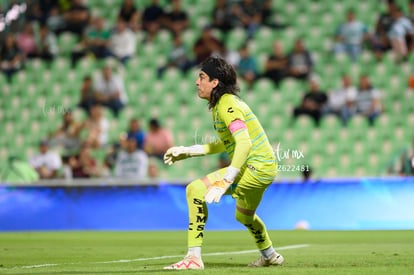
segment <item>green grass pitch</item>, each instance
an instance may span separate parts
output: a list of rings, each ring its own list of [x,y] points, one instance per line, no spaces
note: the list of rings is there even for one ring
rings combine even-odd
[[[205,267],[205,271],[162,271],[163,267],[180,259],[186,252],[186,231],[114,232],[100,231],[70,232],[36,232],[0,233],[0,274],[164,274],[182,272],[186,274],[330,274],[414,274],[414,231],[271,231],[270,233],[276,247],[283,247],[280,251],[285,257],[285,263],[283,267],[247,268],[246,264],[258,257],[258,253],[247,251],[256,249],[247,231],[206,231],[203,251]],[[217,252],[235,252],[230,254],[209,255]],[[241,251],[246,253],[235,254]]]

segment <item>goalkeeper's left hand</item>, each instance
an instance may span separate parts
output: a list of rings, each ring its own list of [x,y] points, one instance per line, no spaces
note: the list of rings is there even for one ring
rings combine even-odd
[[[213,201],[217,203],[221,200],[221,198],[225,193],[229,187],[229,186],[233,183],[225,179],[221,179],[223,180],[215,181],[207,190],[205,196],[205,200],[206,202],[211,204]]]
[[[201,145],[194,145],[189,147],[181,146],[170,147],[164,155],[164,163],[170,165],[178,161],[191,157],[205,155],[204,147]]]
[[[166,153],[164,155],[164,163],[170,165],[171,165],[176,162],[187,158],[190,157],[189,147],[180,146],[176,146],[168,149]]]
[[[227,190],[234,181],[236,177],[240,171],[240,169],[230,166],[227,169],[223,179],[214,182],[207,190],[204,197],[206,202],[209,203],[215,202],[218,203],[221,199],[221,197],[225,194]]]

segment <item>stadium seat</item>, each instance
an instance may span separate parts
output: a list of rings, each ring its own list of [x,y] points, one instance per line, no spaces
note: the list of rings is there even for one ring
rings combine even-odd
[[[60,54],[66,57],[69,57],[74,47],[78,42],[78,38],[73,34],[69,32],[64,32],[58,36],[58,46]]]
[[[225,39],[226,46],[229,50],[238,51],[242,45],[246,42],[247,35],[245,30],[242,28],[235,28],[231,30],[230,30]]]
[[[195,42],[199,37],[199,33],[196,31],[192,29],[187,29],[183,31],[182,35],[182,39],[184,44],[187,49],[192,49]]]
[[[320,127],[323,133],[324,133],[331,138],[336,138],[338,135],[342,127],[342,124],[340,120],[337,116],[333,115],[327,115],[322,118],[320,123]]]
[[[348,122],[348,127],[353,130],[356,131],[358,130],[362,132],[365,132],[369,126],[369,123],[367,118],[361,115],[355,115],[351,117],[351,118]]]
[[[297,137],[299,141],[307,141],[311,140],[311,134],[313,130],[315,127],[315,123],[313,119],[311,117],[307,116],[300,116],[294,120],[294,123],[293,128]]]

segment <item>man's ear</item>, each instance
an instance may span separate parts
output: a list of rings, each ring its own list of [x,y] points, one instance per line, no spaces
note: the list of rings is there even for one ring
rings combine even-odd
[[[218,86],[219,82],[219,80],[218,79],[214,79],[212,80],[213,86],[213,88],[216,88]]]

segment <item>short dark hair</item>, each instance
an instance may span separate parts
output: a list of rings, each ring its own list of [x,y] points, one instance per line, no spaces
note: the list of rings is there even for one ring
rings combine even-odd
[[[201,66],[214,66],[215,72],[218,77],[214,77],[219,80],[218,84],[212,91],[209,103],[209,108],[212,109],[218,102],[222,95],[227,94],[232,94],[237,96],[240,90],[237,84],[237,75],[235,70],[233,66],[228,63],[223,59],[219,57],[210,57],[202,62]],[[214,79],[209,76],[211,82]]]
[[[152,118],[151,120],[150,118],[149,125],[154,127],[156,128],[160,128],[161,125],[160,124],[159,120],[155,118]]]

